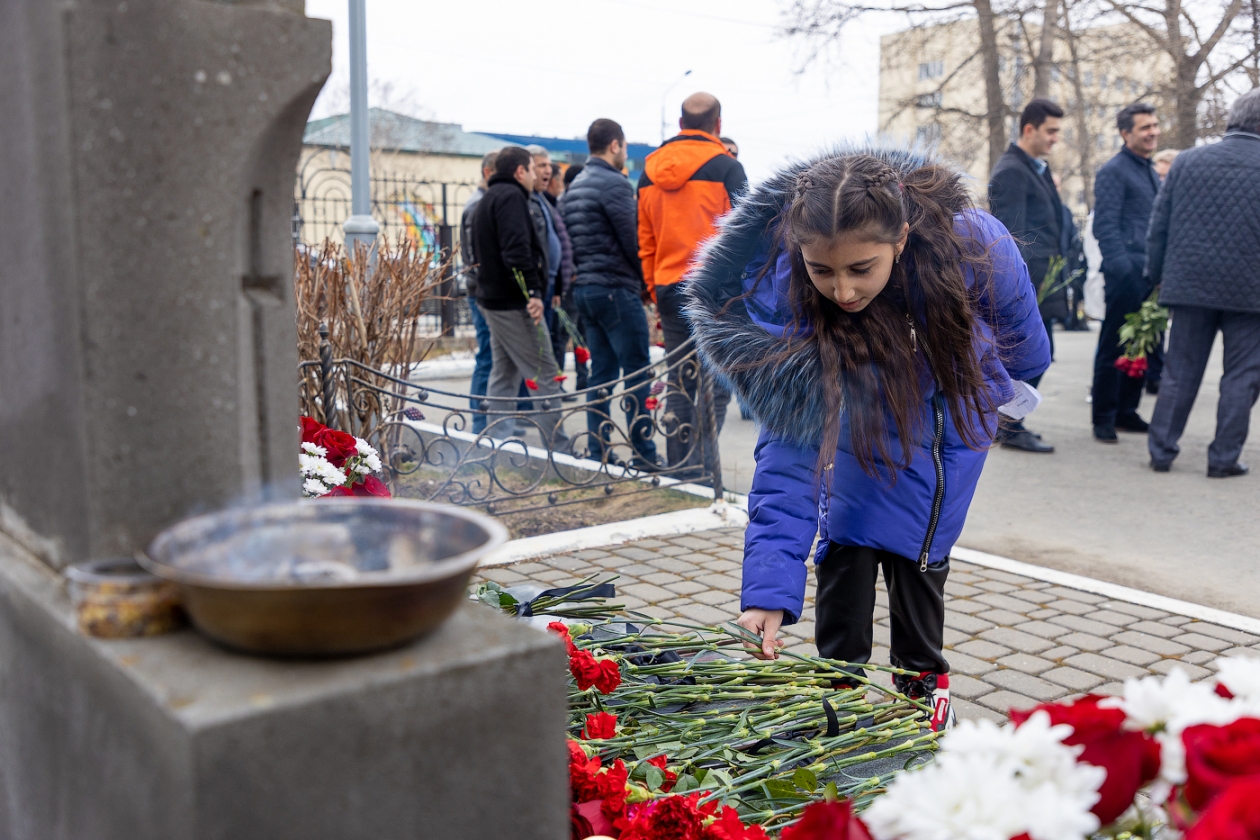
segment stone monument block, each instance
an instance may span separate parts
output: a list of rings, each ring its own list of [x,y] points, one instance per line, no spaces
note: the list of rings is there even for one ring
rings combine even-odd
[[[292,284],[292,190],[305,120],[330,68],[330,25],[304,16],[300,0],[224,3],[205,0],[14,0],[0,6],[0,149],[0,387],[0,437],[11,442],[0,478],[0,528],[58,567],[74,560],[129,553],[176,519],[247,497],[296,494],[296,347]]]

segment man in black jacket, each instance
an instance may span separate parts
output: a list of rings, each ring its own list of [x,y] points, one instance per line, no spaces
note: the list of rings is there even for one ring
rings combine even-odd
[[[478,204],[487,191],[488,181],[495,173],[495,162],[499,151],[492,151],[483,156],[481,182],[465,204],[461,215],[460,236],[460,255],[470,314],[475,330],[477,344],[474,369],[470,385],[470,406],[473,411],[472,430],[474,434],[481,434],[486,424],[486,415],[480,412],[482,399],[486,394],[492,363],[489,329],[476,303],[476,282],[477,270],[474,246],[475,213]]]
[[[533,159],[524,148],[509,146],[500,151],[495,163],[495,173],[477,207],[474,228],[474,249],[477,262],[477,303],[490,330],[492,363],[486,403],[491,411],[509,411],[515,407],[519,384],[523,377],[529,390],[542,399],[543,412],[529,422],[538,429],[545,445],[560,450],[567,448],[568,438],[559,426],[559,399],[548,399],[559,394],[558,371],[543,318],[547,255],[531,220],[529,202],[535,179]],[[514,418],[498,419],[492,414],[487,432],[497,438],[508,438],[520,432]]]
[[[1258,88],[1238,98],[1230,109],[1227,133],[1220,142],[1186,150],[1177,157],[1154,203],[1147,242],[1147,270],[1151,283],[1160,286],[1160,302],[1171,309],[1173,319],[1162,380],[1148,438],[1152,469],[1165,473],[1179,452],[1177,442],[1184,429],[1218,330],[1223,334],[1224,367],[1217,410],[1216,435],[1208,450],[1208,477],[1221,478],[1245,475],[1249,469],[1237,460],[1247,437],[1251,411],[1260,393],[1260,125],[1260,92]]]
[[[1044,160],[1059,139],[1064,111],[1051,101],[1039,98],[1031,101],[1022,112],[1019,125],[1020,137],[1000,158],[992,173],[988,191],[990,211],[1012,234],[1028,267],[1032,282],[1040,297],[1052,258],[1062,257],[1063,207],[1048,164]],[[1039,436],[1026,429],[1020,421],[1004,422],[997,435],[1003,447],[1042,453],[1054,452],[1054,447],[1042,442]],[[1066,320],[1066,288],[1062,287],[1062,279],[1051,279],[1051,286],[1058,289],[1041,302],[1041,313],[1053,348],[1051,321],[1056,317]],[[1035,387],[1041,381],[1038,377],[1029,383]]]
[[[1153,287],[1144,276],[1146,260],[1146,232],[1160,182],[1151,160],[1158,144],[1160,129],[1154,106],[1136,102],[1119,111],[1116,124],[1125,146],[1096,172],[1095,203],[1093,230],[1103,258],[1101,267],[1105,280],[1105,313],[1095,358],[1091,408],[1094,439],[1106,443],[1118,443],[1117,430],[1145,433],[1149,426],[1137,413],[1145,378],[1128,376],[1114,366],[1124,351],[1118,335],[1127,315],[1137,311]]]
[[[627,158],[625,135],[620,125],[611,119],[596,119],[590,126],[587,137],[590,157],[561,199],[561,209],[572,245],[575,265],[574,297],[592,359],[588,387],[593,388],[649,366],[649,334],[642,299],[646,292],[638,253],[637,210],[633,188],[622,172]],[[627,395],[622,398],[633,451],[630,467],[652,471],[659,467],[651,419],[644,406],[649,395],[647,377],[626,381]],[[587,418],[595,458],[603,455],[601,444],[611,441],[610,403],[591,395]]]

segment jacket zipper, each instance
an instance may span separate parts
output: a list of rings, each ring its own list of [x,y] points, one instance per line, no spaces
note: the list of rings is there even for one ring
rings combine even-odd
[[[931,551],[943,504],[945,485],[945,477],[942,454],[945,417],[939,388],[932,398],[934,429],[932,455],[936,478],[936,486],[928,526],[920,553],[920,572],[926,573]],[[912,345],[916,353],[918,349],[916,332],[912,318],[908,313],[907,317],[910,323]],[[923,349],[925,357],[931,370],[931,358],[926,344]]]

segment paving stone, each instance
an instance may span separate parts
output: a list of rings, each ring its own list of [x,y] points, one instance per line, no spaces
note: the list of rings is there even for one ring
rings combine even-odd
[[[1103,652],[1105,656],[1122,660],[1134,665],[1148,666],[1152,663],[1161,659],[1161,655],[1144,649],[1125,645],[1120,645],[1108,649]]]
[[[883,607],[876,606],[873,611],[873,619],[876,621],[887,619],[890,615],[889,610]]]
[[[1165,611],[1123,601],[1113,600],[1108,600],[1099,605],[1103,608],[1129,614],[1145,620],[1165,619],[1170,615]]]
[[[1169,625],[1178,626],[1190,623],[1193,619],[1186,616],[1170,616],[1161,619],[1161,622]]]
[[[741,587],[741,582],[737,579],[724,574],[715,573],[702,575],[694,578],[695,581],[706,585],[712,588],[730,591],[739,591]]]
[[[1134,616],[1121,612],[1110,610],[1101,610],[1087,614],[1085,618],[1121,627],[1127,626],[1133,623],[1138,619]]]
[[[948,604],[944,621],[945,626],[963,632],[969,633],[973,635],[994,626],[991,622],[969,615],[950,611]]]
[[[963,598],[981,594],[984,590],[964,584],[956,583],[955,584],[952,579],[946,582],[945,591],[948,598]]]
[[[1034,604],[1043,604],[1055,600],[1055,596],[1039,590],[1024,589],[1020,589],[1010,593],[1012,597],[1028,601]]]
[[[1013,585],[997,581],[989,580],[985,580],[977,583],[977,587],[986,591],[1005,594],[1010,592],[1017,591],[1018,587]]]
[[[884,645],[890,645],[891,637],[891,632],[890,628],[881,624],[875,624],[873,628],[873,639],[874,643]]]
[[[1199,665],[1213,660],[1217,658],[1216,654],[1210,651],[1196,650],[1182,656],[1180,660],[1194,664]]]
[[[987,610],[992,608],[988,605],[965,599],[947,599],[946,604],[947,613],[949,612],[973,614]]]
[[[1105,597],[1061,586],[1047,587],[1046,591],[1054,594],[1058,597],[1093,604],[1099,604],[1109,599]]]
[[[1107,623],[1095,621],[1076,615],[1065,615],[1049,619],[1048,621],[1059,624],[1072,630],[1105,637],[1115,632],[1116,627]]]
[[[619,593],[616,602],[622,604],[626,609],[633,610],[640,610],[650,605],[647,602],[639,598]]]
[[[545,559],[545,564],[556,569],[574,572],[588,568],[589,564],[574,555],[556,555]]]
[[[627,593],[649,603],[654,603],[671,601],[677,597],[676,593],[662,587],[649,583],[636,583],[618,587],[618,593]]]
[[[742,569],[742,563],[738,563],[722,559],[714,559],[705,565],[710,571],[729,573],[739,573]]]
[[[1112,641],[1090,634],[1076,632],[1068,634],[1060,637],[1055,641],[1062,645],[1068,645],[1088,651],[1101,651],[1113,645]]]
[[[1183,629],[1187,631],[1202,634],[1226,641],[1236,646],[1252,645],[1260,642],[1260,638],[1250,634],[1225,627],[1204,622],[1197,622]]]
[[[529,580],[526,576],[519,573],[508,567],[488,567],[478,571],[479,576],[487,580],[492,581],[501,585],[511,585]]]
[[[993,691],[994,687],[986,682],[961,674],[950,673],[950,698],[959,697],[973,699]]]
[[[983,707],[962,698],[955,700],[951,698],[951,704],[959,720],[976,720],[987,719],[999,724],[1004,723],[1007,719],[1006,715]]]
[[[954,649],[974,657],[993,660],[1012,652],[1009,648],[981,639],[976,639],[956,646]]]
[[[645,606],[637,609],[638,612],[648,615],[661,620],[672,620],[679,617],[670,610],[657,606]]]
[[[641,575],[639,579],[650,584],[662,585],[683,582],[683,578],[676,574],[671,572],[660,571],[647,574]]]
[[[1002,609],[991,609],[977,614],[977,617],[995,625],[1010,626],[1022,623],[1026,621],[1026,617],[1021,613],[1017,613]]]
[[[1059,611],[1051,609],[1041,609],[1028,613],[1028,618],[1036,620],[1042,620],[1060,614]]]
[[[1192,632],[1173,638],[1175,642],[1188,646],[1192,649],[1217,652],[1231,646],[1228,642],[1217,638],[1199,633]]]
[[[679,556],[691,553],[689,549],[673,545],[669,545],[665,547],[654,549],[657,554],[664,556]]]
[[[990,592],[975,596],[974,600],[984,603],[996,608],[1002,609],[1021,614],[1028,609],[1028,602],[1022,601],[1003,594]]]
[[[655,569],[680,574],[695,571],[696,568],[694,564],[680,560],[675,557],[658,557],[654,559],[646,562]]]
[[[1206,668],[1183,661],[1172,659],[1163,659],[1149,666],[1150,670],[1160,674],[1166,675],[1176,668],[1183,671],[1193,680],[1197,681],[1213,675],[1214,672]]]
[[[985,569],[982,573],[985,577],[1022,587],[1032,582],[1032,579],[1024,576],[995,569]]]
[[[1077,648],[1067,645],[1060,644],[1040,654],[1042,658],[1054,661],[1057,661],[1080,652]]]
[[[712,547],[710,542],[696,535],[690,535],[670,538],[668,541],[677,546],[689,548],[696,550],[701,550]]]
[[[606,554],[599,557],[588,560],[589,564],[620,572],[623,567],[634,563],[620,556]]]
[[[988,673],[996,669],[996,665],[955,649],[946,652],[946,658],[949,663],[951,674],[957,673],[978,676]]]
[[[1067,599],[1061,599],[1049,602],[1044,605],[1047,609],[1055,609],[1060,613],[1078,615],[1083,615],[1095,611],[1095,607],[1091,604],[1079,601],[1075,601]]]
[[[656,558],[657,554],[653,551],[638,547],[632,546],[627,546],[615,549],[612,553],[634,561],[648,561]]]
[[[600,549],[586,549],[574,553],[573,556],[584,561],[592,561],[610,556],[608,552]]]
[[[1141,676],[1147,673],[1144,669],[1094,653],[1085,652],[1066,658],[1065,663],[1105,678],[1115,680],[1119,680]]]
[[[716,625],[731,620],[732,616],[728,612],[705,605],[691,602],[673,608],[678,614],[695,621],[708,625]]]
[[[1045,638],[1054,639],[1072,632],[1069,629],[1057,624],[1050,623],[1045,621],[1026,621],[1014,625],[1014,629],[1018,630]]]
[[[1151,635],[1130,630],[1116,634],[1112,640],[1116,642],[1140,648],[1165,656],[1180,655],[1190,652],[1192,648],[1185,644]]]
[[[683,580],[677,583],[668,583],[664,585],[665,588],[679,595],[690,595],[704,591],[710,591],[707,587],[702,584],[687,580]]]
[[[1000,627],[984,631],[979,634],[980,638],[992,642],[1010,647],[1022,652],[1035,654],[1053,647],[1053,643],[1043,638],[1006,627]]]
[[[682,597],[659,603],[658,606],[660,606],[672,609],[688,604],[695,603],[688,597]]]
[[[1124,685],[1122,682],[1115,681],[1104,684],[1093,690],[1094,693],[1106,696],[1121,696],[1124,692]]]
[[[549,569],[546,571],[534,573],[530,576],[532,580],[551,583],[560,580],[567,580],[573,577],[571,573],[563,570],[553,569]]]
[[[650,549],[655,549],[667,546],[669,544],[658,539],[648,538],[635,540],[635,546],[639,548]]]
[[[943,628],[942,638],[944,646],[951,646],[963,643],[973,638],[974,634],[962,632],[947,626]]]
[[[1014,709],[1023,710],[1031,709],[1040,703],[1037,700],[1008,690],[999,690],[978,698],[976,702],[1002,715],[1001,721],[1005,721],[1010,710]]]
[[[1185,631],[1174,625],[1170,625],[1163,621],[1142,620],[1130,625],[1128,630],[1145,633],[1163,638],[1170,638],[1174,636],[1179,635]]]
[[[982,577],[967,571],[960,571],[961,567],[955,562],[951,561],[951,569],[947,581],[947,587],[952,583],[974,584],[983,579]]]
[[[985,675],[985,681],[1000,688],[1042,701],[1048,701],[1056,699],[1066,693],[1062,685],[1053,683],[1032,675],[1009,669],[1004,669]]]
[[[714,606],[729,603],[732,598],[732,593],[719,590],[707,590],[695,593],[690,596],[695,601],[705,604]]]
[[[1016,653],[998,659],[998,664],[1010,669],[1036,675],[1055,667],[1055,662],[1024,653]]]
[[[1093,674],[1068,666],[1063,666],[1041,673],[1042,678],[1076,691],[1088,691],[1103,682],[1103,678]]]

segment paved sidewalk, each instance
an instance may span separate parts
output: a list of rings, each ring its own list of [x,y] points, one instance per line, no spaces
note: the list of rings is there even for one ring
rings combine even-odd
[[[1124,678],[1168,672],[1174,665],[1184,668],[1194,680],[1210,675],[1207,666],[1217,655],[1240,653],[1260,656],[1260,637],[1170,613],[954,560],[947,587],[946,645],[957,711],[961,717],[1004,719],[1005,711],[1088,692],[1108,694],[1120,692]],[[711,625],[738,616],[743,529],[723,529],[575,552],[480,571],[480,578],[508,586],[526,582],[558,586],[600,570],[617,573],[618,602],[658,618],[677,617]],[[811,574],[802,621],[783,632],[790,649],[813,653],[814,588]],[[877,599],[874,662],[888,662],[889,625],[886,596],[881,585]]]

